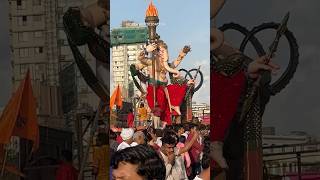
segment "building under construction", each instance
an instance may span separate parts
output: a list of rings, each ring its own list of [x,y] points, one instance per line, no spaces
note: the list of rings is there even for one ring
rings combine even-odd
[[[137,62],[137,54],[143,47],[146,44],[148,36],[148,31],[147,27],[143,27],[138,24],[131,21],[123,21],[120,28],[116,28],[112,29],[111,33],[112,57],[113,87],[114,88],[118,86],[122,87],[122,94],[125,101],[131,102],[133,96],[140,93],[134,85],[130,72],[130,65]],[[143,72],[147,73],[146,71]]]

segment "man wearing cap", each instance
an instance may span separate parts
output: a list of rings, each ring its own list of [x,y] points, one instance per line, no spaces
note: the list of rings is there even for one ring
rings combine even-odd
[[[132,141],[133,143],[133,138],[134,130],[131,128],[123,128],[120,135],[123,140],[124,141],[120,144],[119,145],[117,149],[117,151],[130,147],[131,147]]]

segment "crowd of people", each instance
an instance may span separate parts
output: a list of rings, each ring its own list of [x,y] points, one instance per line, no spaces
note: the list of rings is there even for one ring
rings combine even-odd
[[[120,134],[112,131],[110,133],[111,169],[112,179],[138,179],[169,180],[209,180],[210,175],[209,140],[209,129],[207,126],[190,123],[181,124],[168,125],[163,129],[155,129],[151,127],[143,130],[136,130],[133,128],[123,128]]]

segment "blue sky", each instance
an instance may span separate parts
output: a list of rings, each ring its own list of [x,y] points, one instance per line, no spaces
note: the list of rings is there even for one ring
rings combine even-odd
[[[176,58],[184,45],[191,45],[192,50],[186,57],[179,67],[189,69],[202,65],[201,69],[205,77],[205,82],[201,89],[194,95],[194,101],[201,102],[205,102],[209,104],[209,95],[210,81],[209,77],[210,67],[209,69],[210,49],[209,45],[210,37],[210,22],[209,17],[210,11],[209,0],[203,0],[199,1],[193,0],[155,0],[154,3],[158,10],[160,22],[159,26],[157,27],[157,31],[160,36],[169,46],[169,53],[170,59]],[[150,1],[151,0],[111,0],[111,15],[110,19],[111,29],[119,27],[123,20],[131,20],[144,25],[145,12]]]

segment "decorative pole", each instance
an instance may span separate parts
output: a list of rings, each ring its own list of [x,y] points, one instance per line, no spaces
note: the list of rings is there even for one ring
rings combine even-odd
[[[156,27],[157,27],[159,23],[158,12],[152,1],[151,1],[146,12],[145,22],[148,28],[149,38],[148,44],[151,44],[156,42],[160,37],[156,32]],[[152,65],[152,73],[154,80],[156,79],[155,76],[156,76],[155,69],[155,59],[153,53],[151,53]],[[153,86],[153,92],[154,108],[156,105],[156,81]]]

